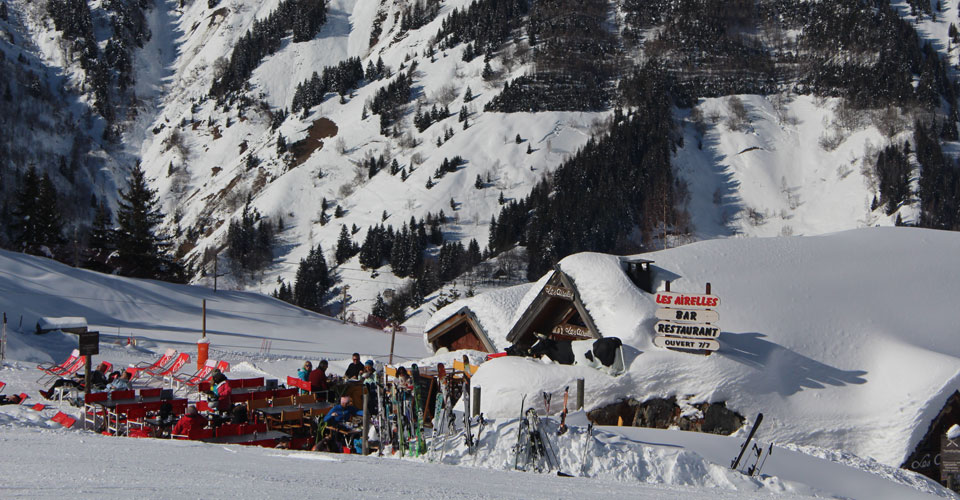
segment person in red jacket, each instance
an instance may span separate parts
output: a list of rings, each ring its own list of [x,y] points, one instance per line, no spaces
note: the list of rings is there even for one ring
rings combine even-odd
[[[198,430],[203,428],[206,426],[207,422],[206,418],[200,415],[196,407],[192,405],[187,408],[185,413],[178,421],[175,425],[172,431],[172,435],[183,436],[189,436],[192,429],[193,430]]]
[[[309,381],[311,385],[311,392],[327,391],[328,389],[327,377],[325,372],[328,366],[328,362],[324,360],[319,361],[317,369],[311,371],[309,375]]]

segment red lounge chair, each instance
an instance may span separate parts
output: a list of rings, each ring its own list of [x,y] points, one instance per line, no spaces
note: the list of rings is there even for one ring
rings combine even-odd
[[[186,363],[190,361],[190,355],[187,353],[180,353],[174,360],[172,364],[165,369],[157,371],[147,370],[142,370],[147,374],[154,378],[162,379],[165,386],[167,379],[171,379],[171,386],[172,384],[172,378]]]
[[[58,423],[62,426],[66,428],[70,428],[76,423],[76,419],[58,410],[58,413],[51,418],[51,421]]]
[[[217,367],[218,363],[216,360],[208,359],[202,368],[190,376],[181,376],[175,375],[171,377],[172,384],[178,389],[184,386],[192,388],[198,387],[200,383],[205,381],[212,376],[213,369]]]
[[[79,356],[79,349],[74,349],[68,358],[58,365],[53,363],[38,364],[37,368],[43,371],[48,373],[57,372],[64,370],[74,362]]]
[[[0,394],[2,394],[3,390],[7,383],[0,381]]]
[[[37,369],[41,369],[43,373],[37,381],[38,384],[45,385],[56,378],[66,378],[76,373],[84,364],[86,360],[86,356],[75,356],[71,355],[68,359],[69,363],[58,365],[48,368],[43,368],[40,364]],[[79,353],[78,349],[73,351]]]
[[[141,371],[155,372],[160,371],[175,359],[177,355],[177,351],[172,348],[168,348],[162,356],[152,363],[146,362],[137,363],[130,368],[133,368],[132,376],[135,377],[139,375]]]

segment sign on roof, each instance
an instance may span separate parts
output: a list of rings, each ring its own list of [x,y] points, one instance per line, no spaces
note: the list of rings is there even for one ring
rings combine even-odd
[[[658,336],[654,338],[654,345],[662,348],[666,348],[686,350],[695,350],[718,351],[720,346],[718,341],[713,339],[698,339],[682,338],[662,336]]]
[[[683,323],[717,323],[719,320],[719,314],[717,311],[708,309],[687,309],[665,308],[660,308],[656,310],[656,317],[661,320]]]
[[[668,335],[680,337],[705,338],[717,338],[720,332],[719,327],[709,324],[682,324],[665,321],[656,322],[655,329],[655,333],[659,335]]]
[[[545,285],[544,290],[545,293],[550,296],[560,298],[571,301],[574,300],[574,294],[573,290],[564,287],[549,285]]]
[[[672,292],[657,292],[656,301],[657,305],[687,308],[704,309],[710,309],[718,307],[721,299],[713,295],[703,294],[691,294]]]

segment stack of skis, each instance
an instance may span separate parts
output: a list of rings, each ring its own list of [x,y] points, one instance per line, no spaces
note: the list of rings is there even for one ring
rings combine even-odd
[[[469,360],[464,355],[464,362],[466,369],[462,372],[447,372],[443,364],[438,365],[434,383],[427,387],[438,387],[432,407],[434,413],[430,419],[430,390],[425,394],[420,383],[422,377],[417,364],[411,365],[409,383],[395,376],[391,382],[384,371],[378,373],[376,388],[377,402],[374,423],[380,445],[377,452],[381,455],[389,448],[390,453],[399,453],[401,457],[426,455],[432,462],[438,455],[441,461],[447,448],[447,444],[463,434],[469,453],[475,455],[485,423],[482,414],[470,419]],[[453,405],[461,394],[463,398],[463,429],[458,431]],[[432,427],[430,443],[428,446],[425,427]]]

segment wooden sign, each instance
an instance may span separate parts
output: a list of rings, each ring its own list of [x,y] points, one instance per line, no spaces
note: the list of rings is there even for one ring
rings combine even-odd
[[[99,354],[99,332],[88,332],[79,334],[78,345],[79,354],[87,356]]]
[[[660,308],[656,310],[656,317],[661,320],[683,323],[715,323],[719,322],[719,314],[717,311],[708,309],[688,309],[666,308]]]
[[[718,338],[720,331],[716,325],[704,324],[682,324],[665,321],[656,322],[655,329],[656,335],[667,335],[680,337],[701,338]]]
[[[580,326],[567,324],[561,324],[554,327],[551,333],[555,334],[571,336],[575,337],[592,338],[588,329]]]
[[[563,287],[548,285],[547,284],[544,288],[545,293],[550,296],[560,298],[571,301],[574,300],[574,295],[573,290]]]
[[[687,350],[695,350],[718,351],[720,346],[718,341],[711,339],[700,339],[682,338],[662,336],[658,336],[654,338],[654,345],[664,348]]]
[[[677,308],[698,309],[713,309],[720,305],[720,300],[717,296],[705,294],[692,294],[673,292],[657,292],[656,299],[656,304],[664,306],[669,306]]]
[[[941,436],[940,469],[941,477],[941,481],[946,481],[949,475],[960,474],[960,439],[950,440],[945,436]]]

